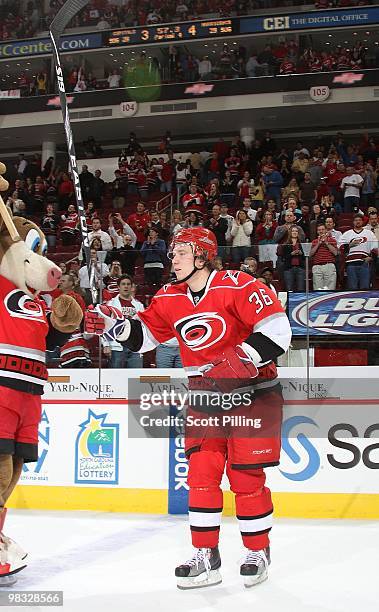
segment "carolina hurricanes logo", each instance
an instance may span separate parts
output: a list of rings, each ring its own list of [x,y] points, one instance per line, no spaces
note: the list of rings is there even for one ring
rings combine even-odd
[[[359,237],[352,239],[356,242],[355,246],[359,245],[357,244],[362,244],[366,242],[367,242],[367,237],[363,236],[364,237]]]
[[[23,292],[20,290],[13,290],[5,297],[4,304],[11,317],[16,317],[28,319],[32,319],[37,321],[44,322],[45,321],[44,312],[41,304],[35,301]]]
[[[175,327],[184,342],[191,350],[196,351],[207,348],[217,343],[225,335],[226,327],[225,320],[214,311],[209,313],[203,313],[186,317],[176,322]]]

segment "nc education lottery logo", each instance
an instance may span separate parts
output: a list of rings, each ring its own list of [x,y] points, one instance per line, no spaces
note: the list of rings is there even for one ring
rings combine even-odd
[[[100,484],[118,484],[119,456],[119,424],[106,423],[108,413],[97,415],[89,409],[87,420],[80,424],[80,431],[76,440],[75,465],[75,483]]]

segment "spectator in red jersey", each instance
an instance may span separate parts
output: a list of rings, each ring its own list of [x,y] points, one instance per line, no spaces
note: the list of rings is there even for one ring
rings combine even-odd
[[[250,179],[250,175],[249,171],[244,171],[242,179],[237,183],[238,194],[241,199],[243,199],[250,196],[250,190],[253,185],[254,187],[254,180]]]
[[[98,218],[98,215],[95,209],[94,203],[91,200],[87,205],[85,209],[85,214],[87,227],[88,231],[92,231],[92,226],[93,220]]]
[[[103,301],[106,302],[111,299],[118,294],[118,281],[122,274],[122,269],[120,261],[116,260],[113,260],[110,266],[109,275],[105,276],[103,280],[104,284],[103,297]]]
[[[239,170],[241,163],[241,159],[238,157],[236,149],[232,148],[230,152],[230,156],[229,157],[225,159],[224,165],[227,171],[228,170],[229,170],[232,178],[237,179],[239,176]]]
[[[323,71],[328,72],[333,70],[334,68],[334,59],[332,55],[326,51],[322,51],[320,60],[321,62],[321,67]]]
[[[337,162],[334,166],[330,164],[327,165],[327,184],[331,194],[334,196],[335,205],[338,211],[341,212],[342,208],[343,197],[342,182],[346,175],[345,165],[341,162]]]
[[[229,151],[229,146],[222,137],[214,144],[213,148],[213,152],[217,153],[217,157],[220,162],[221,166],[222,165],[224,164],[224,160],[228,157]]]
[[[137,167],[137,176],[138,192],[140,197],[142,201],[147,201],[148,199],[148,187],[146,171],[145,170],[142,162],[138,162]]]
[[[79,221],[79,217],[74,205],[70,204],[67,209],[67,213],[61,215],[61,222],[60,235],[62,242],[62,246],[71,246],[76,244],[77,238],[77,229]]]
[[[127,224],[132,228],[136,235],[137,241],[135,247],[138,251],[142,245],[145,240],[145,233],[148,228],[148,224],[150,220],[150,216],[149,212],[145,208],[145,204],[142,202],[137,202],[136,212],[128,216],[127,220]]]
[[[317,237],[312,242],[312,247],[310,252],[310,256],[312,260],[313,290],[315,291],[324,289],[331,290],[335,290],[337,278],[336,265],[336,259],[338,251],[336,239],[327,232],[326,227],[324,223],[319,223],[317,227]]]
[[[205,162],[203,171],[204,173],[204,179],[205,183],[209,182],[216,178],[220,178],[221,168],[221,164],[218,158],[217,152],[213,152],[210,158]]]
[[[280,64],[279,69],[279,73],[283,75],[287,75],[291,74],[296,73],[296,68],[295,63],[286,56],[287,57],[284,57]]]
[[[203,195],[198,190],[197,184],[191,184],[189,188],[189,193],[185,194],[182,199],[182,205],[186,213],[187,212],[193,211],[205,215],[205,199]]]
[[[161,171],[161,180],[160,191],[163,193],[169,193],[172,191],[174,178],[175,178],[175,166],[172,158],[169,158],[165,163],[164,161]]]
[[[73,197],[74,193],[74,186],[72,181],[67,173],[63,173],[61,180],[58,185],[58,189],[59,209],[62,210],[66,209],[69,205]]]

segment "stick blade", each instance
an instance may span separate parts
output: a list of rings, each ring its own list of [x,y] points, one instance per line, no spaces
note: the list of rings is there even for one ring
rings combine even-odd
[[[58,12],[54,18],[50,25],[50,30],[53,35],[59,37],[74,16],[88,4],[90,0],[67,0]]]

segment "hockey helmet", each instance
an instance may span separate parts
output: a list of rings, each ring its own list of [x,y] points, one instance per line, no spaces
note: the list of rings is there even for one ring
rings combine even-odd
[[[217,241],[215,235],[211,230],[201,227],[194,227],[192,228],[185,228],[181,229],[174,235],[169,248],[168,256],[172,259],[173,257],[173,249],[180,244],[189,244],[192,248],[194,257],[202,257],[207,261],[212,261],[217,255]]]

